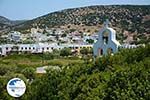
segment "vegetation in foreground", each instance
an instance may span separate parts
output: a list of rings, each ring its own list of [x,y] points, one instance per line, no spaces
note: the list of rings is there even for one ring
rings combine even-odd
[[[112,56],[109,55],[101,57],[94,60],[88,59],[88,56],[84,55],[83,54],[85,62],[81,63],[67,64],[62,67],[60,66],[61,70],[48,69],[46,74],[40,75],[36,74],[33,67],[26,67],[20,70],[19,68],[14,66],[12,67],[4,66],[4,64],[0,65],[0,100],[15,100],[7,94],[6,89],[6,85],[9,79],[13,77],[19,77],[23,79],[26,83],[27,87],[27,92],[19,99],[24,100],[149,100],[150,98],[150,44],[145,47],[141,47],[134,49],[124,49]],[[2,59],[1,58],[1,63],[4,63]],[[68,57],[63,57],[66,58]]]

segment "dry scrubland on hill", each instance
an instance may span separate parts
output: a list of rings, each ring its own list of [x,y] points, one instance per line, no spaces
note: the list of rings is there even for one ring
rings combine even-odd
[[[72,30],[76,30],[80,32],[87,32],[92,33],[96,32],[100,29],[103,22],[107,17],[110,21],[111,21],[112,25],[117,31],[119,33],[121,33],[120,37],[126,30],[128,34],[132,34],[133,35],[135,40],[138,38],[142,38],[144,40],[149,39],[150,27],[150,6],[148,5],[139,6],[133,5],[112,5],[114,6],[108,5],[110,6],[93,6],[77,8],[69,9],[64,10],[51,13],[48,14],[29,21],[27,21],[23,23],[13,27],[9,27],[8,30],[16,30],[26,33],[30,31],[30,28],[39,26],[41,28],[46,28],[44,27],[53,28],[59,28],[63,29],[67,32],[69,32]]]
[[[37,25],[41,27],[45,28],[45,26],[52,27],[58,27],[65,26],[69,26],[69,24],[73,25],[90,26],[96,26],[101,25],[106,18],[110,19],[111,23],[112,21],[112,26],[124,29],[129,29],[133,31],[136,29],[138,29],[140,24],[142,26],[141,29],[144,28],[146,32],[149,32],[150,30],[148,26],[149,25],[150,17],[150,6],[131,6],[127,5],[125,6],[92,6],[79,8],[69,9],[64,10],[48,14],[32,20],[25,23],[25,25],[27,28],[32,26]]]

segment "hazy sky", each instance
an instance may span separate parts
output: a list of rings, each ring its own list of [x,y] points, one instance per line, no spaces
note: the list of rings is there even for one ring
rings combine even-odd
[[[4,16],[10,19],[16,20],[25,19],[32,19],[42,15],[47,14],[51,12],[52,12],[64,9],[71,8],[86,6],[95,5],[104,5],[121,4],[125,4],[142,5],[150,5],[150,0],[0,0],[0,16]]]

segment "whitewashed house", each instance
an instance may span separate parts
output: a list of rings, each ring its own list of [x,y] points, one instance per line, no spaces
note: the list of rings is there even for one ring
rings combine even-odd
[[[38,33],[33,33],[30,35],[34,41],[39,42],[43,41],[47,41],[48,37],[44,34],[40,33],[36,32]]]
[[[11,31],[8,35],[8,40],[15,42],[20,42],[22,39],[21,33],[17,31]]]
[[[35,44],[8,44],[0,45],[0,55],[3,56],[4,56],[11,53],[11,52],[15,52],[22,53],[22,52],[27,53],[38,53],[51,52],[55,49],[60,50],[64,48],[69,48],[73,50],[78,50],[84,47],[87,48],[91,48],[92,46],[93,45],[88,45],[72,44],[62,44],[58,45],[57,43],[50,43],[52,44],[46,43],[37,43]]]
[[[129,48],[130,49],[139,47],[141,45],[136,45],[132,44],[134,45],[127,44],[123,44],[119,47],[122,48]]]

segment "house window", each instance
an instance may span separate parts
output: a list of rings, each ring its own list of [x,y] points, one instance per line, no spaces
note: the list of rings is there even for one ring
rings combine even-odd
[[[47,50],[49,50],[49,47],[47,47]]]
[[[8,50],[8,47],[6,47],[6,50]]]
[[[24,48],[27,50],[27,47]]]

